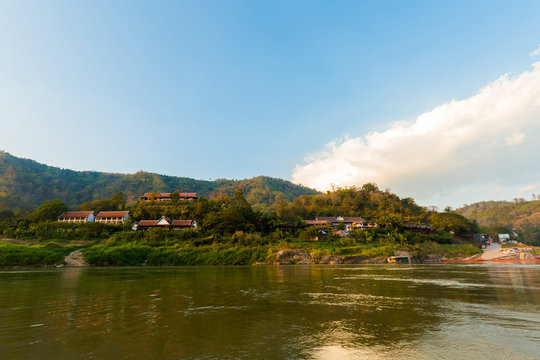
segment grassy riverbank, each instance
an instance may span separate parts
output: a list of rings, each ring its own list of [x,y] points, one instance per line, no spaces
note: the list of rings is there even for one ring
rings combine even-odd
[[[380,261],[389,256],[394,255],[394,251],[406,251],[420,261],[429,257],[437,257],[458,258],[470,256],[481,252],[479,248],[466,244],[440,244],[430,241],[415,244],[375,243],[360,243],[353,239],[336,239],[319,241],[283,240],[275,241],[261,237],[250,237],[248,241],[242,241],[238,238],[216,239],[212,237],[184,239],[180,241],[161,236],[157,241],[141,238],[134,241],[119,240],[117,236],[99,244],[83,246],[52,242],[45,244],[14,244],[8,243],[0,244],[0,266],[32,266],[62,264],[64,257],[74,250],[82,249],[86,261],[93,266],[136,266],[140,265],[157,266],[210,265],[247,265],[259,263],[271,264],[278,263],[284,264],[321,263],[350,263]],[[189,237],[189,234],[184,234],[180,237]]]
[[[399,251],[408,253],[420,260],[445,256],[451,258],[471,255],[481,250],[470,245],[477,228],[474,223],[457,214],[450,212],[439,213],[417,205],[411,198],[400,198],[387,190],[382,191],[374,184],[365,184],[361,187],[341,188],[325,194],[303,196],[290,201],[276,200],[275,208],[266,212],[253,208],[245,197],[243,188],[237,188],[233,196],[223,196],[213,199],[199,198],[195,201],[184,201],[171,197],[171,202],[140,201],[128,207],[123,193],[114,194],[110,199],[97,199],[79,206],[79,210],[116,209],[128,209],[131,215],[123,225],[110,225],[93,222],[81,223],[56,222],[58,215],[70,208],[59,199],[47,200],[31,213],[17,212],[7,209],[0,211],[0,238],[15,239],[10,241],[26,248],[13,245],[1,249],[4,266],[49,264],[59,262],[71,245],[81,245],[84,258],[90,265],[105,266],[154,265],[223,265],[264,263],[268,264],[351,263],[363,261],[381,261]],[[172,229],[157,227],[142,231],[132,231],[132,225],[143,219],[160,219],[163,215],[171,219],[197,219],[197,230],[176,231]],[[306,221],[323,215],[332,216],[335,221],[324,221],[316,225],[308,225]],[[336,215],[355,218],[356,223],[340,217]],[[377,225],[366,227],[367,223]]]
[[[453,244],[440,245],[435,243],[425,243],[412,246],[408,245],[388,245],[366,244],[353,247],[326,247],[313,244],[278,243],[256,246],[232,246],[215,244],[195,247],[189,246],[161,246],[155,247],[139,244],[130,244],[113,246],[99,245],[88,248],[84,253],[86,261],[90,264],[100,266],[148,265],[153,266],[202,265],[246,265],[259,263],[272,264],[278,262],[284,264],[304,263],[355,262],[354,258],[367,262],[371,259],[379,259],[394,255],[394,251],[405,251],[420,260],[433,256],[452,258],[466,257],[482,252],[477,248],[471,245]],[[291,257],[279,258],[278,252],[291,251]]]
[[[30,245],[6,243],[0,243],[0,266],[4,267],[21,266],[37,266],[62,264],[66,255],[82,247],[75,245],[61,245],[53,242],[43,245]]]

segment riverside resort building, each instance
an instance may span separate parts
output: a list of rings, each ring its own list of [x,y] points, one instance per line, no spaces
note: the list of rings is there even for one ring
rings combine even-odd
[[[129,211],[102,211],[98,213],[98,214],[95,218],[95,222],[110,224],[122,224],[128,219],[129,215]]]
[[[197,230],[198,226],[197,222],[193,220],[175,220],[171,221],[168,217],[163,216],[158,220],[142,220],[137,223],[133,226],[133,230],[146,230],[152,228],[157,228],[179,230],[186,230],[188,229]]]
[[[360,229],[365,228],[373,228],[377,226],[376,224],[368,222],[362,217],[345,217],[340,216],[336,217],[316,217],[315,220],[303,220],[307,226],[315,226],[317,225],[322,226],[329,225],[333,227],[337,227],[341,223],[345,225],[345,230],[349,231],[356,228]]]
[[[96,216],[93,211],[69,211],[61,214],[56,221],[61,222],[72,222],[76,223],[95,222],[110,224],[124,224],[129,217],[129,211],[100,211]],[[178,201],[194,201],[198,198],[196,193],[179,192],[165,193],[148,192],[139,198],[142,202],[155,201],[166,202],[171,201],[175,194],[178,194]],[[172,222],[163,216],[161,220],[143,220],[141,228],[149,227],[148,224],[153,224],[150,226],[157,226],[170,227],[174,229],[191,228],[197,228],[198,224],[193,220],[175,220]]]
[[[149,192],[140,197],[141,200],[145,202],[152,201],[160,201],[164,202],[171,201],[172,199],[172,194],[174,193],[157,193]],[[181,201],[193,201],[197,199],[197,197],[196,193],[178,193],[178,200]]]
[[[351,231],[357,229],[365,229],[378,227],[376,223],[372,223],[359,216],[351,217],[336,216],[334,217],[317,217],[314,219],[303,220],[303,224],[283,223],[279,226],[281,230],[293,231],[299,228],[315,227],[326,228],[326,229],[333,228],[333,232],[341,236],[345,236]],[[113,225],[121,225],[127,222],[130,215],[129,211],[101,211],[95,216],[93,211],[72,211],[61,214],[58,218],[58,222],[75,222],[79,223],[90,222],[95,222]],[[155,228],[170,230],[196,230],[200,227],[197,221],[191,219],[183,220],[172,220],[165,216],[155,220],[142,219],[139,221],[133,221],[132,230],[147,230]],[[174,199],[180,201],[194,201],[198,198],[196,193],[181,192],[166,193],[148,192],[139,198],[141,202],[170,202]],[[405,226],[406,230],[427,233],[432,233],[434,229],[427,226]],[[344,230],[336,230],[340,228]]]
[[[58,218],[58,222],[74,222],[78,223],[89,222],[94,222],[95,219],[93,211],[72,211],[70,212],[65,212],[61,214]]]

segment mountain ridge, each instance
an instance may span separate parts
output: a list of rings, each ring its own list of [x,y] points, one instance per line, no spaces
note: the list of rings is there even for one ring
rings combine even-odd
[[[31,159],[20,158],[0,150],[0,205],[11,208],[34,209],[46,200],[58,198],[73,207],[95,199],[105,199],[120,191],[124,192],[128,203],[134,203],[140,196],[149,191],[162,192],[171,192],[177,190],[184,192],[195,192],[200,196],[214,198],[227,195],[231,196],[238,187],[242,188],[249,203],[257,208],[269,210],[279,197],[290,201],[296,197],[302,195],[320,194],[318,191],[277,178],[262,176],[240,180],[219,179],[211,181],[139,171],[132,174],[92,171],[79,171],[61,168],[43,164]]]

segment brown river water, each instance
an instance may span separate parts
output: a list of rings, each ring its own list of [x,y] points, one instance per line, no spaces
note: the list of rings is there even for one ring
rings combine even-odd
[[[334,265],[144,268],[78,268],[51,270],[0,270],[0,359],[410,359],[540,359],[540,265],[500,264],[426,264],[422,265],[379,265],[345,266]]]

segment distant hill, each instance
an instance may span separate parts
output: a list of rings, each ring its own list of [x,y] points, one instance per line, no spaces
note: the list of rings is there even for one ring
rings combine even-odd
[[[232,195],[237,188],[241,187],[247,200],[256,208],[269,209],[279,197],[289,201],[300,195],[318,194],[317,191],[281,179],[263,176],[242,180],[229,180],[221,179],[214,181],[196,180],[191,178],[170,176],[144,172],[129,174],[106,173],[93,171],[76,171],[54,167],[42,164],[32,160],[15,157],[6,152],[0,151],[0,206],[5,206],[13,209],[22,208],[30,210],[37,207],[45,200],[59,198],[72,207],[96,199],[105,199],[120,191],[125,193],[128,203],[133,203],[146,192],[172,192],[176,190],[183,192],[195,192],[200,196],[213,198],[224,195]]]
[[[465,206],[456,210],[460,214],[470,219],[475,219],[480,226],[494,227],[499,226],[512,227],[516,229],[522,229],[526,227],[540,227],[540,200],[526,201],[522,199],[514,202],[504,201],[494,201],[480,202]]]

